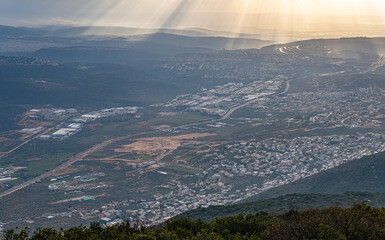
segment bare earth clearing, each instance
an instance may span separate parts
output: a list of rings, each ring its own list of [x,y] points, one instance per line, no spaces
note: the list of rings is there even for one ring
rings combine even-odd
[[[131,153],[151,155],[151,156],[164,154],[168,151],[172,151],[176,149],[186,143],[191,143],[191,140],[196,140],[194,139],[211,136],[215,134],[203,133],[194,133],[190,134],[186,134],[182,135],[165,137],[161,137],[143,138],[137,139],[137,141],[128,145],[125,145],[120,148],[115,149],[115,152],[126,153]]]

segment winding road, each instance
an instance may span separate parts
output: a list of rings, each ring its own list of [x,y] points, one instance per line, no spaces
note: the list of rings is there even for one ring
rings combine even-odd
[[[124,140],[129,138],[138,137],[149,134],[162,132],[164,130],[155,130],[151,131],[139,133],[122,137],[114,138],[105,141],[101,143],[95,145],[89,149],[83,152],[79,153],[75,156],[70,158],[65,162],[61,164],[55,168],[49,171],[18,185],[11,188],[0,193],[0,199],[22,189],[23,189],[43,179],[48,178],[57,174],[77,162],[82,160],[89,155],[100,150],[113,143],[119,141]],[[224,120],[229,118],[235,111],[253,103],[254,103],[259,99],[254,99],[234,107],[228,110],[221,118],[182,125],[174,127],[173,129],[178,129],[216,122]],[[18,149],[29,142],[33,140],[53,129],[48,129],[42,133],[38,134],[1,156],[0,158]],[[287,93],[290,87],[290,81],[286,81],[286,89],[281,93]],[[156,160],[158,161],[171,153],[170,151]]]

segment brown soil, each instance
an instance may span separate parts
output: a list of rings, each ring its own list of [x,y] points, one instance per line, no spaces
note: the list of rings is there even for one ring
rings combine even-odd
[[[170,126],[168,125],[160,125],[156,126],[151,126],[152,129],[157,130],[161,130],[170,128]]]
[[[200,138],[209,136],[213,136],[215,134],[201,133],[195,133],[191,134],[187,134],[175,136],[166,137],[162,137],[144,138],[137,139],[137,141],[129,145],[125,145],[120,148],[115,149],[115,152],[128,153],[144,154],[153,156],[155,155],[164,154],[169,151],[173,151],[185,143],[189,143],[197,138]]]

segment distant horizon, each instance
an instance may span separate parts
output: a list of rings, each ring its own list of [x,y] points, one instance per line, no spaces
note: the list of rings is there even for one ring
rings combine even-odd
[[[278,0],[274,1],[262,0],[131,0],[120,0],[114,1],[104,0],[82,1],[68,0],[64,1],[54,0],[36,0],[32,2],[27,0],[12,1],[7,0],[0,2],[0,25],[35,27],[51,25],[78,26],[109,26],[145,29],[181,29],[198,28],[216,31],[224,31],[237,34],[264,34],[269,31],[282,37],[291,34],[303,34],[320,37],[381,36],[385,31],[385,13],[380,9],[385,9],[385,2],[380,0]]]
[[[366,35],[351,33],[347,32],[343,33],[336,32],[322,33],[315,33],[310,31],[281,30],[259,29],[252,32],[239,32],[195,26],[176,27],[166,26],[162,28],[119,26],[98,25],[90,26],[78,24],[77,25],[67,24],[54,24],[27,26],[29,25],[8,25],[0,23],[0,26],[8,27],[36,29],[63,28],[84,28],[85,30],[79,35],[114,36],[127,36],[144,35],[156,33],[160,33],[170,31],[182,31],[178,35],[185,35],[181,33],[183,31],[188,31],[200,33],[205,37],[217,37],[240,38],[260,39],[261,40],[273,41],[273,43],[287,43],[289,42],[322,39],[358,38],[370,38],[385,37],[385,34],[373,32]],[[113,29],[127,29],[127,32],[117,32]],[[172,32],[168,34],[178,34],[177,32]],[[109,27],[112,31],[106,31]]]

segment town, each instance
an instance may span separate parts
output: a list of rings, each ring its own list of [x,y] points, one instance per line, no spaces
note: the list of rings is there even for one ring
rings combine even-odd
[[[338,127],[354,128],[380,126],[384,118],[385,108],[385,89],[374,87],[360,88],[354,91],[324,91],[297,93],[288,94],[287,96],[278,98],[278,102],[271,102],[267,106],[271,112],[278,112],[282,113],[293,112],[297,112],[310,115],[306,124],[307,126],[329,127],[333,126]],[[261,106],[255,106],[256,110],[262,110]]]
[[[279,75],[274,80],[253,82],[249,84],[231,83],[218,86],[212,89],[203,89],[196,94],[179,96],[171,101],[155,106],[172,111],[197,111],[207,114],[219,116],[218,121],[195,127],[186,127],[178,129],[185,131],[203,131],[209,128],[226,129],[243,119],[248,123],[260,126],[277,124],[277,119],[273,117],[279,113],[283,116],[280,121],[303,128],[316,129],[364,129],[363,134],[360,131],[335,135],[319,135],[295,137],[291,138],[275,137],[261,140],[253,139],[225,144],[214,147],[203,153],[196,151],[196,157],[202,164],[198,164],[199,170],[173,179],[166,184],[159,185],[166,193],[159,193],[140,199],[130,199],[108,203],[96,208],[74,208],[67,212],[47,212],[37,218],[51,220],[57,218],[77,217],[84,220],[99,221],[106,225],[114,225],[126,220],[141,225],[155,225],[186,211],[200,207],[237,203],[266,190],[301,179],[340,165],[349,161],[380,152],[385,151],[385,135],[369,131],[381,125],[385,111],[384,90],[372,87],[348,91],[325,91],[281,94],[285,85],[288,89],[288,78]],[[69,175],[52,178],[47,188],[51,191],[65,191],[66,198],[55,203],[60,204],[68,202],[88,202],[105,196],[105,191],[112,186],[98,179],[106,173],[100,172],[82,176],[75,176],[73,180],[69,180]],[[139,108],[135,107],[105,109],[84,114],[71,115],[70,123],[48,135],[41,135],[40,139],[64,139],[81,130],[84,124],[115,115],[136,113]],[[155,171],[159,176],[174,176],[164,167],[171,163],[149,161],[139,165],[126,175],[136,177],[147,172]],[[230,116],[229,111],[245,104],[249,104],[250,111],[266,113],[264,117],[241,118]],[[299,112],[302,118],[289,117],[292,112]],[[191,176],[195,181],[188,183],[182,179]],[[93,190],[102,192],[93,196],[86,193]],[[62,111],[56,110],[52,113],[68,114],[68,110]],[[168,128],[162,131],[170,133],[179,133]],[[8,175],[2,178],[4,182],[11,180]],[[42,131],[33,128],[28,131]],[[171,152],[166,154],[176,158]],[[32,217],[23,221],[33,221]],[[40,111],[34,110],[36,116]],[[70,110],[74,114],[78,111]]]
[[[143,225],[155,225],[186,211],[200,207],[207,207],[213,205],[224,205],[238,202],[266,190],[301,179],[361,157],[371,155],[385,150],[385,135],[376,133],[362,134],[298,137],[292,139],[272,138],[261,141],[254,140],[235,142],[207,152],[202,155],[202,161],[209,162],[199,172],[191,175],[197,177],[197,181],[186,183],[182,180],[172,180],[167,184],[158,186],[169,190],[164,194],[156,194],[147,199],[130,199],[103,204],[100,208],[84,209],[75,208],[68,212],[55,213],[51,212],[45,213],[37,218],[46,219],[77,217],[87,220],[98,221],[107,225],[113,225],[128,220],[132,223]],[[73,180],[67,180],[69,175],[59,176],[50,180],[52,183],[47,187],[52,191],[64,191],[69,200],[62,200],[54,204],[64,203],[68,201],[81,201],[88,202],[104,195],[90,196],[85,192],[95,189],[109,189],[109,185],[97,180],[106,174],[101,172],[82,176],[75,176]],[[148,165],[142,167],[150,170],[157,163],[153,162]],[[158,174],[169,174],[165,169]],[[23,221],[33,221],[34,219],[28,218]]]
[[[230,83],[218,86],[212,89],[203,89],[198,93],[191,95],[183,95],[179,96],[175,99],[160,106],[175,109],[183,109],[187,111],[196,111],[212,115],[224,116],[231,109],[243,103],[248,102],[270,96],[276,94],[282,87],[287,78],[283,76],[278,76],[272,80],[266,81],[255,81],[249,84],[237,83]]]
[[[238,203],[269,189],[296,181],[360,158],[385,151],[385,136],[383,132],[385,113],[385,90],[377,85],[361,82],[347,89],[335,76],[344,77],[366,68],[366,63],[356,65],[325,57],[333,53],[333,49],[323,48],[314,50],[292,46],[257,50],[228,52],[224,51],[206,55],[193,54],[180,61],[177,56],[167,64],[157,64],[158,68],[175,73],[197,76],[205,81],[195,92],[173,96],[163,102],[159,102],[143,107],[123,107],[103,109],[97,111],[48,107],[34,108],[24,115],[25,128],[19,130],[27,140],[37,136],[40,144],[66,144],[78,138],[72,136],[82,131],[89,131],[87,125],[109,126],[116,135],[110,136],[101,131],[104,144],[91,148],[94,155],[88,156],[88,151],[83,152],[68,171],[63,171],[38,182],[34,185],[46,191],[49,206],[40,214],[1,223],[2,228],[18,223],[44,222],[48,224],[65,219],[78,223],[97,221],[107,226],[127,221],[141,225],[154,226],[182,213],[200,207]],[[134,123],[109,122],[108,118],[131,113]],[[14,173],[4,171],[0,179],[3,188],[16,177]],[[117,133],[122,129],[130,129],[126,136]],[[193,116],[195,120],[187,121],[182,116]],[[310,74],[305,72],[306,68],[317,68]],[[120,197],[123,188],[126,195]],[[215,79],[227,80],[214,82]],[[203,140],[197,136],[205,136]]]

